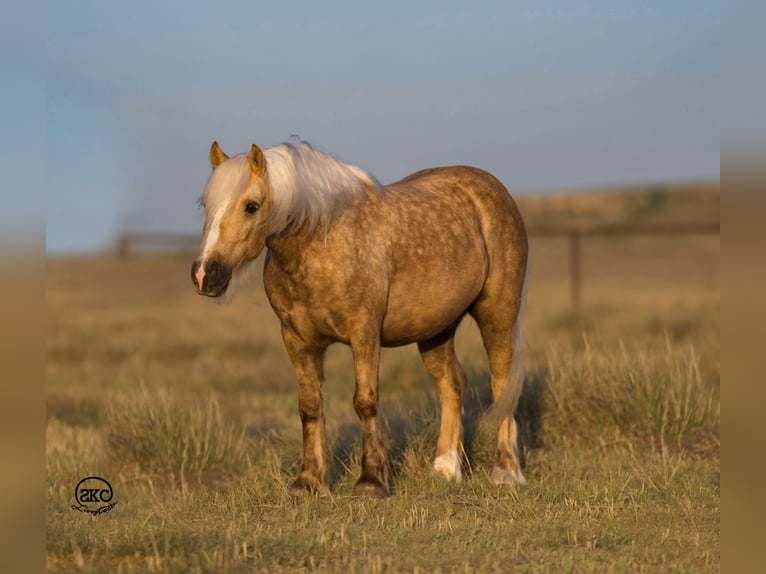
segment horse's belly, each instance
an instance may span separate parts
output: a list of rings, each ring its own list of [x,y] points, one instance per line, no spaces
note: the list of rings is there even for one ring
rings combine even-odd
[[[382,342],[384,346],[397,346],[430,339],[456,324],[461,319],[480,292],[483,285],[483,277],[477,276],[467,278],[453,275],[453,283],[429,281],[422,285],[407,284],[392,286],[382,330]]]

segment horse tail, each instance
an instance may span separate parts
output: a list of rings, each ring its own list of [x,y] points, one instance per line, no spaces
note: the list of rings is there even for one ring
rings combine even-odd
[[[526,273],[522,287],[520,302],[514,326],[513,347],[513,353],[507,376],[506,384],[500,395],[482,417],[481,425],[496,424],[508,417],[512,418],[522,392],[525,376],[525,371],[523,357],[524,335],[522,327],[522,320],[526,304],[528,272]]]

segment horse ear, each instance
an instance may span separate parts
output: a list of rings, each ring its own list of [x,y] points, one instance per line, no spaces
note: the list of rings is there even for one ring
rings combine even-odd
[[[214,141],[211,147],[210,152],[210,161],[213,168],[214,169],[223,162],[229,158],[221,149],[217,141]]]
[[[254,175],[261,176],[265,173],[265,161],[263,153],[261,149],[257,145],[253,144],[249,156],[249,161],[250,167]]]

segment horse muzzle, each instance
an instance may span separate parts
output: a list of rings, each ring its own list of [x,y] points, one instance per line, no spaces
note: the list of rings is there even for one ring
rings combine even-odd
[[[230,267],[222,264],[216,260],[211,260],[207,261],[203,264],[200,260],[195,260],[192,265],[191,270],[191,278],[198,294],[213,297],[217,297],[223,294],[228,286],[232,272]]]

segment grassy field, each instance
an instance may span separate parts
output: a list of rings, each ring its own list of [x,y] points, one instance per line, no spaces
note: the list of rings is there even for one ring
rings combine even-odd
[[[586,239],[583,244],[583,317],[574,317],[569,309],[566,241],[555,239],[534,239],[525,328],[528,376],[519,411],[529,484],[517,490],[493,488],[488,479],[493,439],[477,421],[488,403],[488,374],[477,327],[467,320],[459,330],[458,351],[469,378],[465,415],[466,437],[465,478],[461,484],[445,483],[430,474],[438,429],[435,390],[414,348],[385,350],[381,367],[381,415],[389,447],[393,496],[383,501],[352,499],[351,492],[359,471],[360,437],[352,404],[353,384],[350,350],[337,345],[327,355],[325,401],[333,463],[330,497],[291,492],[287,487],[300,465],[300,427],[294,377],[258,275],[227,305],[197,297],[187,274],[193,254],[153,254],[121,259],[109,256],[51,258],[47,267],[48,310],[46,466],[47,492],[47,568],[52,571],[137,572],[278,571],[717,572],[720,559],[720,294],[718,237]],[[526,218],[586,221],[718,219],[716,186],[702,186],[674,192],[658,187],[640,193],[584,194],[520,201]],[[73,511],[75,484],[90,474],[109,479],[118,504],[107,514],[95,516]]]

